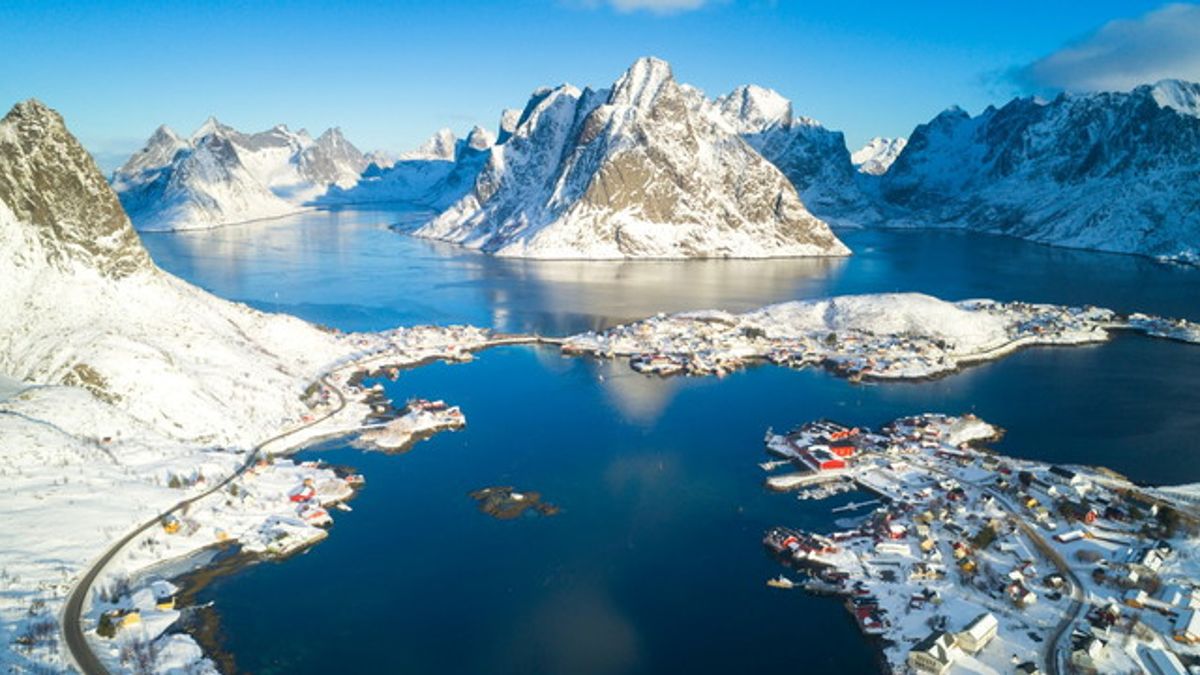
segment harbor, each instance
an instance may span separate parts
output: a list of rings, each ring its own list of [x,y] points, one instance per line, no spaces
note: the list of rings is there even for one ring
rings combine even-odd
[[[779,526],[767,529],[762,542],[770,554],[804,575],[802,583],[772,579],[767,585],[841,597],[863,635],[884,640],[880,648],[889,670],[923,673],[972,672],[1003,673],[1014,665],[1043,672],[1128,672],[1185,672],[1185,665],[1200,664],[1200,591],[1196,561],[1174,552],[1193,550],[1200,540],[1200,517],[1189,503],[1142,490],[1109,470],[1041,463],[996,455],[987,448],[1001,433],[978,417],[927,414],[896,419],[876,433],[823,420],[806,424],[786,434],[767,434],[767,452],[804,458],[823,457],[830,447],[853,444],[838,472],[878,498],[835,507],[834,513],[871,509],[856,526],[822,533]],[[1027,657],[1011,663],[1010,653]]]

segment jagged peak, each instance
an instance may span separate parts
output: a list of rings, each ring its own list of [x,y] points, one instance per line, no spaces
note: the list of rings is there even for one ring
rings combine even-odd
[[[451,160],[455,157],[457,138],[451,129],[444,127],[438,130],[423,143],[415,149],[401,154],[399,158],[403,160],[420,159],[438,159]]]
[[[764,129],[774,126],[787,127],[791,125],[793,118],[793,107],[790,101],[775,90],[751,84],[737,87],[730,93],[716,100],[716,104],[724,115],[735,118],[745,127]]]
[[[547,87],[540,87],[534,91],[513,128],[513,133],[505,137],[506,141],[509,136],[519,134],[524,130],[529,130],[536,126],[541,115],[551,108],[559,101],[564,98],[578,101],[583,93],[576,87],[570,84],[565,83],[553,88]]]
[[[496,144],[503,144],[515,131],[521,118],[522,111],[520,109],[510,108],[502,111],[498,127],[499,130]]]
[[[182,142],[183,140],[171,127],[165,124],[161,124],[155,129],[150,138],[151,143],[167,141],[170,142]]]
[[[614,85],[609,97],[609,103],[615,105],[628,105],[641,108],[651,105],[664,88],[676,84],[670,64],[663,60],[655,57],[642,57],[635,61]]]
[[[89,267],[103,274],[117,278],[154,267],[114,194],[90,155],[70,132],[60,114],[35,98],[14,106],[0,122],[0,201],[19,223],[28,227],[27,233],[40,242],[46,263],[66,269],[74,265]]]
[[[190,138],[193,143],[209,135],[231,131],[232,128],[220,122],[214,115],[210,115],[193,133]]]
[[[1161,108],[1169,108],[1190,116],[1200,117],[1200,84],[1177,79],[1163,79],[1148,87],[1149,94]]]
[[[317,140],[326,139],[344,139],[345,137],[340,127],[334,126],[327,129],[321,133]]]
[[[495,144],[495,138],[489,130],[477,125],[473,127],[466,137],[466,143],[469,148],[476,150],[483,150]]]

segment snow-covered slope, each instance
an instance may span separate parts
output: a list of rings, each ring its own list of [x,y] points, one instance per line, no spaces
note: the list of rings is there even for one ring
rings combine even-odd
[[[677,84],[667,63],[646,57],[636,62],[609,90],[581,90],[569,85],[536,91],[518,118],[507,113],[501,121],[501,143],[488,151],[485,163],[471,190],[437,218],[415,231],[418,236],[449,241],[505,256],[552,258],[657,258],[845,255],[848,251],[821,220],[810,214],[787,179],[708,109],[709,104],[698,90]]]
[[[210,117],[189,139],[183,139],[165,126],[158,129],[143,148],[112,175],[111,183],[136,226],[143,230],[188,229],[210,227],[280,215],[297,210],[334,186],[353,186],[369,161],[333,127],[314,139],[305,131],[293,132],[281,125],[260,133],[244,134]]]
[[[5,268],[0,295],[0,373],[22,381],[83,386],[101,400],[123,409],[130,418],[181,440],[241,444],[304,410],[298,395],[320,368],[347,350],[333,336],[291,317],[265,314],[215,298],[155,268],[115,197],[85,151],[66,130],[59,115],[35,100],[17,105],[0,124],[0,256]]]
[[[893,138],[875,137],[858,150],[851,154],[851,162],[857,169],[861,173],[877,176],[886,173],[904,148],[907,142],[905,138]]]
[[[108,183],[56,113],[35,100],[16,105],[0,122],[0,338],[0,465],[4,488],[0,497],[0,567],[5,568],[5,592],[0,600],[0,668],[45,671],[64,669],[61,654],[53,645],[35,641],[18,657],[10,648],[34,620],[52,625],[69,584],[94,556],[131,527],[179,500],[187,491],[168,487],[167,476],[218,477],[234,470],[254,443],[300,421],[309,412],[300,395],[322,370],[354,353],[353,341],[286,316],[265,314],[212,296],[159,270],[151,261]],[[148,167],[154,164],[153,149],[139,158]],[[162,147],[178,141],[164,130]]]
[[[916,129],[904,151],[880,181],[881,196],[903,224],[963,227],[1022,237],[1056,245],[1155,256],[1200,263],[1200,85],[1167,80],[1125,93],[1062,95],[1051,101],[1023,97],[974,117],[955,107]]]
[[[457,139],[450,129],[441,129],[417,149],[402,154],[388,167],[369,166],[357,182],[348,186],[334,186],[315,202],[325,204],[400,203],[441,211],[456,202],[469,192],[495,140],[491,133],[480,127],[474,127],[465,139]]]
[[[874,222],[878,217],[858,186],[853,165],[842,133],[827,129],[814,119],[794,114],[792,103],[775,91],[754,85],[740,87],[714,101],[710,110],[734,129],[757,151],[787,176],[799,193],[806,207],[817,216],[834,224],[863,224]]]

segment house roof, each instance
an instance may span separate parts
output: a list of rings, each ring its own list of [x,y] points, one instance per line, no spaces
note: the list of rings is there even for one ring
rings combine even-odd
[[[973,638],[977,640],[983,638],[990,632],[998,629],[998,622],[995,616],[989,611],[978,616],[969,623],[965,628],[963,632],[968,634]]]

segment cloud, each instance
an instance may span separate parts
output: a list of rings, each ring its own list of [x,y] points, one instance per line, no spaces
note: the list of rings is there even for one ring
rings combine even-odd
[[[655,13],[674,13],[695,10],[706,4],[707,0],[607,0],[609,4],[619,12],[631,12],[643,10]]]
[[[1122,91],[1163,79],[1181,79],[1200,82],[1200,6],[1192,4],[1170,4],[1136,19],[1110,21],[1090,35],[1011,73],[1011,79],[1020,86],[1037,90],[1097,91]]]
[[[665,15],[682,13],[699,9],[711,2],[711,0],[566,0],[566,5],[591,9],[606,6],[611,8],[620,13],[646,12],[656,14]]]

